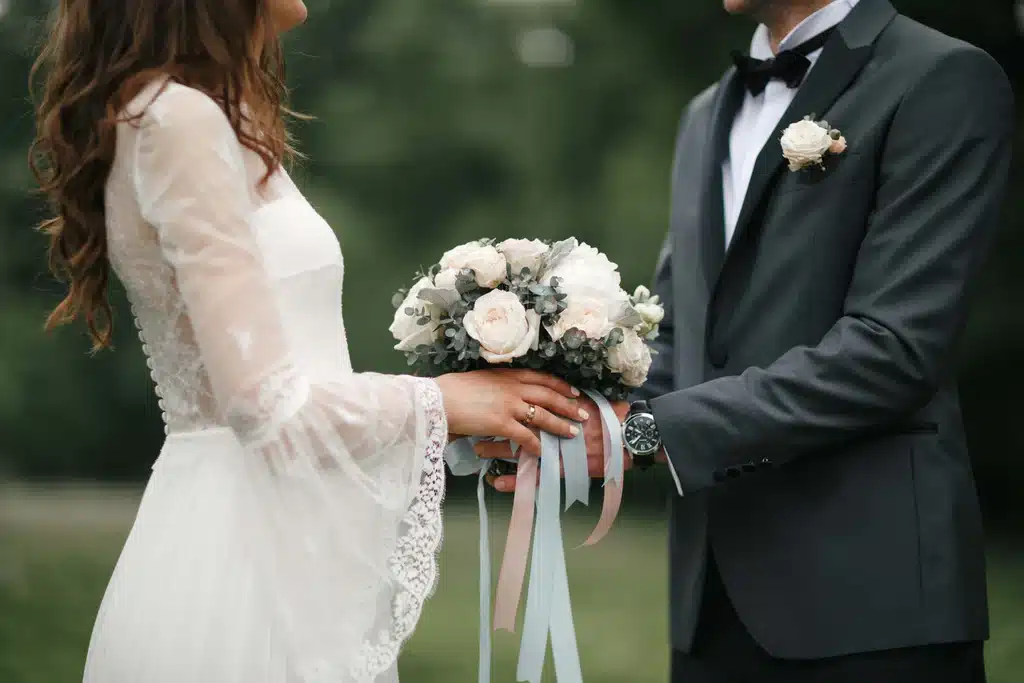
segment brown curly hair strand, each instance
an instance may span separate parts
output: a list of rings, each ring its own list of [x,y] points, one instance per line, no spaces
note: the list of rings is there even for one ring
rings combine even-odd
[[[105,185],[115,156],[117,123],[127,121],[120,113],[145,85],[162,76],[206,92],[221,105],[241,144],[259,155],[266,165],[265,181],[293,152],[285,124],[284,62],[279,41],[267,28],[271,25],[264,0],[61,0],[51,19],[48,37],[30,76],[30,91],[42,75],[36,107],[37,134],[30,150],[29,163],[54,213],[38,227],[49,237],[49,268],[56,277],[68,283],[67,294],[46,319],[46,330],[83,318],[95,351],[110,346],[113,318],[107,292],[110,277],[105,220]]]

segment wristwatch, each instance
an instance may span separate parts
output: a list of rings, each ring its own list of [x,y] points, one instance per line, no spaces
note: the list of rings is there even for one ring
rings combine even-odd
[[[622,426],[622,435],[625,448],[631,455],[635,466],[642,470],[648,468],[654,464],[656,455],[662,448],[661,436],[650,407],[647,401],[636,401],[631,404],[630,409]]]

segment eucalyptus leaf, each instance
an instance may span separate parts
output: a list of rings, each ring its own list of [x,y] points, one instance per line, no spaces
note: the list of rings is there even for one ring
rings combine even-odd
[[[563,335],[563,342],[567,348],[574,351],[580,348],[586,341],[586,334],[577,328],[572,328]]]
[[[615,317],[613,321],[616,324],[626,328],[633,328],[644,323],[644,319],[631,305],[624,305],[621,311]]]
[[[538,283],[533,283],[528,288],[529,292],[539,297],[548,296],[553,296],[556,294],[553,287],[542,285]]]
[[[558,308],[556,303],[545,300],[541,300],[535,305],[535,310],[542,315],[549,314],[557,312]]]
[[[547,271],[557,267],[579,244],[575,238],[569,238],[555,243],[554,243],[544,257],[543,262],[543,270]]]
[[[445,309],[451,308],[460,298],[457,293],[447,289],[422,289],[418,295],[418,299],[422,300]]]
[[[622,343],[624,340],[624,331],[620,328],[616,327],[610,332],[606,338],[605,343],[606,347],[612,347]]]

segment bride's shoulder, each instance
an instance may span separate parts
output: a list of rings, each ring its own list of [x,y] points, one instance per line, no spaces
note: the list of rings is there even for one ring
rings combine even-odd
[[[159,128],[174,129],[193,134],[217,130],[230,125],[224,111],[216,101],[203,91],[166,78],[156,80],[146,85],[125,107],[125,119],[138,121],[144,126],[155,126]]]

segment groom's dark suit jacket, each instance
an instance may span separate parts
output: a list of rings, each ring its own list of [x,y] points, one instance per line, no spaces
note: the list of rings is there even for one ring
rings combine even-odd
[[[685,496],[674,500],[671,517],[672,643],[677,650],[689,651],[698,614],[709,545],[735,608],[755,640],[776,657],[804,659],[933,643],[986,639],[988,632],[982,527],[958,400],[953,356],[968,310],[968,296],[997,224],[1008,173],[1014,110],[1011,88],[999,66],[982,51],[900,16],[886,0],[862,0],[832,36],[757,161],[733,240],[724,248],[721,163],[744,89],[734,69],[690,103],[681,121],[674,164],[671,228],[654,283],[668,309],[647,393]],[[811,113],[842,130],[850,148],[822,170],[788,171],[778,144],[783,128]]]

